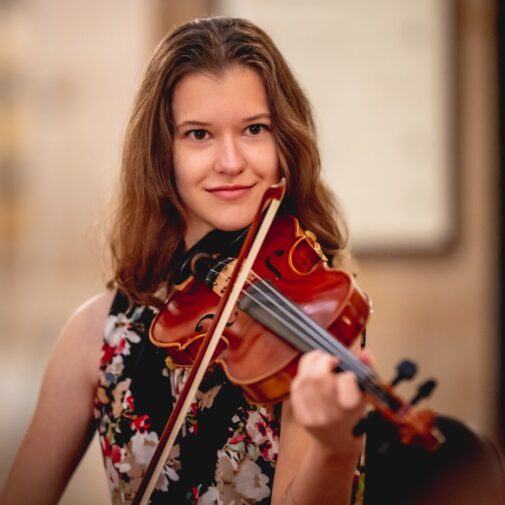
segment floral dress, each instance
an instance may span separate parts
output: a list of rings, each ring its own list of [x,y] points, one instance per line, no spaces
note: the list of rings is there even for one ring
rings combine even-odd
[[[279,439],[280,409],[252,406],[245,399],[241,390],[230,383],[219,367],[208,372],[198,392],[155,487],[151,500],[151,504],[245,505],[270,503]],[[150,341],[147,333],[155,312],[153,308],[135,305],[129,307],[126,297],[119,292],[115,296],[106,322],[97,391],[95,401],[95,416],[113,504],[130,503],[134,497],[167,419],[189,372],[171,366],[164,350],[156,348]]]

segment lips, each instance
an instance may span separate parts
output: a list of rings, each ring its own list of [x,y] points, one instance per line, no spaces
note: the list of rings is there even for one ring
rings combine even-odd
[[[238,199],[242,197],[248,193],[254,186],[254,184],[250,185],[238,185],[220,186],[212,188],[206,190],[212,195],[222,199],[231,200]]]

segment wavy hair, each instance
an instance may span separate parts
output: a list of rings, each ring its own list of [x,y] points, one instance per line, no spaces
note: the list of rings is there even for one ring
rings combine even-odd
[[[109,240],[112,265],[112,280],[108,283],[124,291],[132,301],[159,306],[160,300],[156,293],[161,287],[170,285],[173,267],[182,253],[185,228],[182,204],[175,185],[172,153],[173,131],[171,104],[175,85],[186,75],[193,72],[220,74],[238,64],[257,71],[265,87],[272,121],[272,130],[277,147],[281,172],[287,181],[287,190],[282,209],[297,216],[302,225],[315,233],[325,253],[333,258],[333,264],[341,265],[348,258],[346,226],[334,196],[320,179],[320,159],[311,107],[304,93],[280,52],[266,33],[247,20],[227,17],[209,17],[188,22],[165,37],[155,50],[136,98],[132,114],[127,127],[123,151],[118,198],[115,207]]]

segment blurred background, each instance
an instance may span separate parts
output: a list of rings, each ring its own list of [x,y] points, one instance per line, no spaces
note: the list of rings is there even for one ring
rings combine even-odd
[[[503,385],[501,326],[500,208],[501,204],[498,20],[503,14],[494,0],[304,0],[249,1],[87,0],[0,0],[0,413],[0,487],[31,417],[46,362],[62,325],[79,304],[104,288],[101,221],[118,173],[122,140],[132,101],[150,55],[163,35],[188,19],[209,14],[229,14],[250,18],[266,30],[285,54],[313,104],[321,142],[325,178],[339,196],[347,213],[360,273],[360,283],[373,301],[374,309],[367,337],[381,375],[390,378],[399,359],[409,356],[419,364],[419,380],[435,376],[440,384],[427,404],[440,413],[456,417],[498,442],[501,435],[501,393]],[[65,492],[61,504],[108,503],[107,487],[96,438]],[[414,384],[400,387],[407,398],[415,392]]]

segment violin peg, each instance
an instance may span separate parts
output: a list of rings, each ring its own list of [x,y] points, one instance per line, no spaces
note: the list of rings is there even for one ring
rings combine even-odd
[[[413,362],[409,360],[402,360],[397,366],[397,374],[391,383],[391,386],[395,386],[399,383],[404,380],[411,380],[415,375],[417,371],[417,365]]]
[[[367,416],[359,420],[357,424],[354,426],[353,431],[353,435],[357,438],[365,434],[370,424],[370,418]]]
[[[436,380],[432,379],[429,379],[420,386],[416,395],[409,404],[414,405],[423,399],[431,395],[437,384]]]

